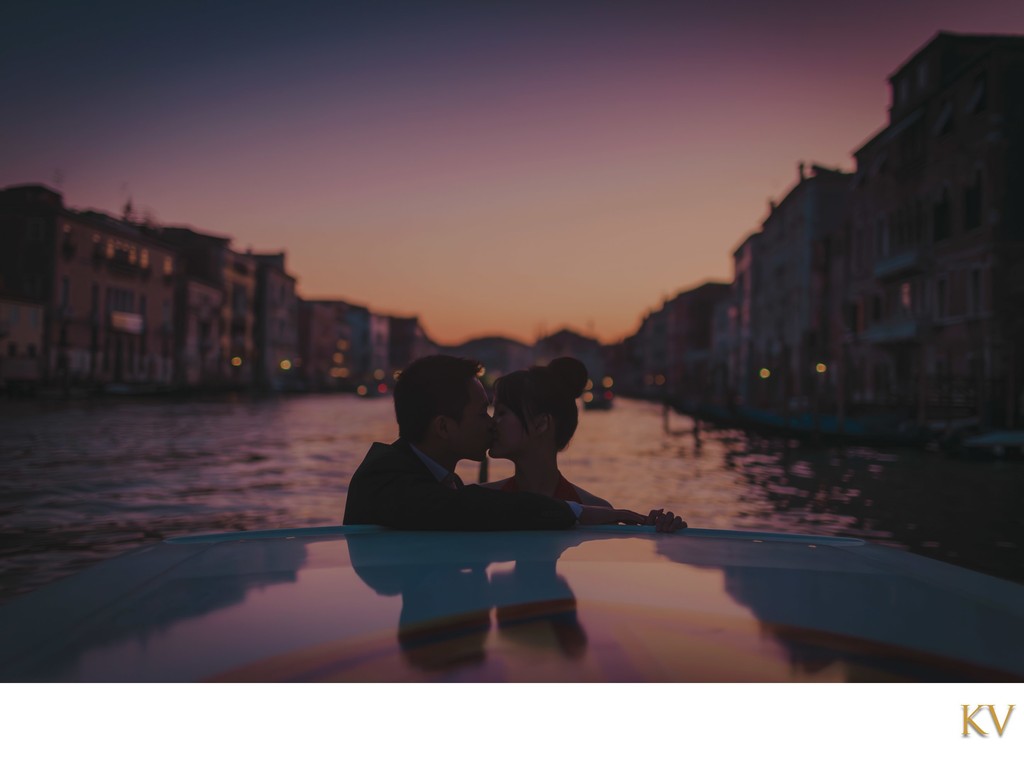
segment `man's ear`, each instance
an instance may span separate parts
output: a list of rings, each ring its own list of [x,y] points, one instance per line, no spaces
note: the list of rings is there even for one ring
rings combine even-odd
[[[440,439],[445,440],[449,439],[452,429],[452,421],[449,417],[442,415],[438,415],[431,420],[430,427],[431,432]]]
[[[553,421],[551,415],[547,413],[542,413],[534,416],[532,420],[531,429],[532,432],[538,434],[545,434],[552,427]]]

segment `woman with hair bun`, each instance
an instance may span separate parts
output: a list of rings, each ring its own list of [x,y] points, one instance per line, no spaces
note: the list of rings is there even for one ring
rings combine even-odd
[[[496,436],[490,451],[491,458],[507,458],[516,465],[513,477],[486,485],[493,488],[512,492],[521,491],[534,492],[587,505],[611,507],[608,502],[569,482],[557,468],[557,454],[568,445],[578,426],[578,412],[576,400],[583,392],[588,376],[585,366],[575,358],[561,357],[553,360],[550,364],[513,372],[498,379],[495,385],[494,408]]]
[[[568,481],[558,469],[558,452],[564,451],[581,420],[577,402],[587,383],[587,369],[581,362],[562,355],[545,367],[532,367],[505,375],[495,383],[495,440],[490,449],[492,459],[507,459],[515,465],[515,473],[509,478],[487,483],[487,487],[511,492],[522,491],[537,493],[590,506],[602,506],[610,508],[611,504]]]
[[[490,457],[512,460],[516,470],[512,477],[483,485],[491,488],[514,492],[532,492],[588,506],[613,508],[611,504],[568,481],[557,467],[557,454],[568,445],[578,426],[578,412],[576,401],[584,391],[589,376],[585,367],[579,360],[569,357],[558,357],[546,365],[513,372],[498,379],[495,385],[494,406],[495,438],[490,449]],[[658,508],[650,512],[645,524],[655,526],[657,532],[674,532],[687,526],[683,519]]]

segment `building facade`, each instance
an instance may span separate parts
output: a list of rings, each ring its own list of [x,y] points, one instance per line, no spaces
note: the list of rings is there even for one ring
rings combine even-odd
[[[60,194],[38,184],[4,189],[0,194],[0,280],[3,294],[26,299],[44,305],[41,382],[63,386],[82,385],[96,386],[131,385],[170,386],[174,377],[174,293],[177,264],[177,251],[141,233],[134,225],[97,212],[78,212],[65,208]]]
[[[278,391],[300,387],[299,367],[300,359],[298,343],[298,300],[295,290],[295,278],[285,270],[285,252],[271,254],[252,254],[251,258],[256,262],[256,289],[255,308],[256,318],[253,334],[257,384],[264,389]]]
[[[850,231],[847,249],[849,279],[843,350],[847,366],[845,391],[853,405],[911,407],[918,423],[945,416],[977,414],[986,422],[1013,423],[1019,414],[1024,326],[1024,189],[1024,38],[939,34],[895,71],[889,79],[892,97],[888,124],[855,152],[857,168],[848,215]]]

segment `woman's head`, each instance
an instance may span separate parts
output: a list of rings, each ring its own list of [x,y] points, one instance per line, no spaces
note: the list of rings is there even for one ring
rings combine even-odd
[[[578,425],[578,412],[576,400],[583,392],[588,376],[585,366],[573,357],[559,357],[546,366],[537,366],[511,373],[500,378],[495,384],[495,419],[498,429],[497,440],[491,450],[491,456],[504,457],[513,454],[524,439],[539,434],[549,435],[557,451],[561,451],[568,445]]]

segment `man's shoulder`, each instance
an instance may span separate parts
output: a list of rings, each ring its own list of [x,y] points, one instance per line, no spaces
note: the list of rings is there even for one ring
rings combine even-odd
[[[400,439],[390,443],[374,442],[357,469],[356,473],[381,470],[410,470],[418,473],[422,470],[426,471],[425,467],[412,450],[408,443]]]

